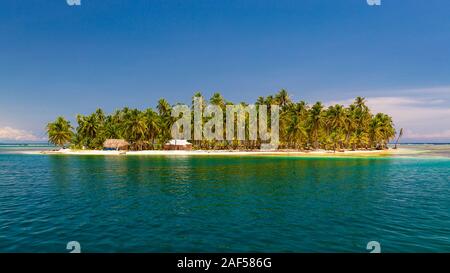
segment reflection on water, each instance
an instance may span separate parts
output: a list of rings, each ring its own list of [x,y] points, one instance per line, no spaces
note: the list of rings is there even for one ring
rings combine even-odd
[[[450,160],[434,159],[413,160],[408,158],[334,158],[256,157],[162,157],[58,156],[1,154],[0,159],[0,252],[14,251],[65,252],[65,244],[72,240],[80,241],[83,251],[94,252],[269,252],[366,252],[365,246],[370,240],[380,241],[383,252],[439,252],[450,251],[450,201],[449,172]]]

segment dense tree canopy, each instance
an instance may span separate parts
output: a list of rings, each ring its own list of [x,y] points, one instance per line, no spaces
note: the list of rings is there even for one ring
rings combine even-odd
[[[280,149],[325,149],[330,150],[355,149],[384,149],[395,136],[395,131],[391,117],[382,113],[372,114],[369,109],[364,98],[358,96],[353,103],[347,107],[338,104],[327,107],[320,102],[310,105],[303,101],[293,102],[287,91],[283,89],[276,94],[258,98],[254,105],[280,105]],[[175,120],[171,115],[172,106],[164,99],[159,99],[155,112],[151,107],[143,111],[126,107],[111,114],[107,115],[100,109],[89,115],[78,115],[76,119],[78,124],[74,134],[69,122],[59,116],[56,121],[48,124],[47,129],[49,141],[60,147],[70,142],[73,148],[102,149],[102,145],[105,140],[111,138],[125,139],[130,143],[133,150],[154,149],[161,149],[163,144],[171,138],[171,128]],[[258,149],[262,143],[259,139],[255,141],[245,140],[211,140],[192,141],[195,149]],[[225,106],[233,103],[224,99],[220,93],[214,93],[208,103],[220,106],[225,111]],[[193,97],[202,97],[201,93],[197,92]],[[201,122],[205,123],[209,119],[204,117]]]

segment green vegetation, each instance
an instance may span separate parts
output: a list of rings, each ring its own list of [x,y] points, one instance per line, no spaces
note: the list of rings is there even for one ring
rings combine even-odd
[[[360,149],[386,149],[389,141],[395,138],[395,131],[391,117],[382,113],[373,115],[367,106],[364,98],[357,97],[353,103],[347,107],[338,104],[326,108],[320,101],[310,106],[305,101],[293,102],[285,90],[281,90],[275,96],[259,97],[255,105],[280,105],[280,144],[279,148],[304,150],[317,149],[338,150],[347,149],[355,150]],[[171,115],[172,106],[164,99],[160,99],[155,111],[150,108],[143,111],[126,107],[108,116],[100,109],[89,115],[78,115],[76,119],[78,124],[74,133],[69,122],[59,116],[56,121],[48,124],[47,129],[49,141],[61,147],[70,142],[72,148],[102,149],[103,142],[107,139],[126,139],[130,144],[130,149],[135,150],[161,149],[163,144],[171,138],[171,127],[175,120]],[[256,149],[260,147],[261,141],[242,140],[222,141],[194,140],[193,144],[195,149]],[[215,93],[210,99],[209,103],[220,106],[223,110],[225,115],[225,106],[233,103],[225,100],[219,93]],[[196,93],[193,97],[202,97],[201,93]],[[202,121],[205,122],[210,118],[204,117]],[[241,105],[247,105],[241,101]]]
[[[73,134],[71,130],[72,128],[69,122],[62,117],[58,117],[55,121],[56,122],[49,123],[46,128],[49,139],[50,142],[58,146],[64,147],[64,145],[69,143],[71,140],[73,136]]]

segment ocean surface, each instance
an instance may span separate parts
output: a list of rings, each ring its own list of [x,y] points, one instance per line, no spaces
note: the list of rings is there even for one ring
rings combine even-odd
[[[370,240],[380,242],[382,252],[450,252],[450,145],[402,145],[401,147],[421,152],[400,156],[368,157],[339,157],[335,158],[274,156],[224,156],[214,157],[192,156],[79,156],[26,154],[22,152],[52,148],[43,146],[0,145],[0,252],[68,252],[65,245],[70,241],[79,241],[82,252],[368,252],[365,247]]]

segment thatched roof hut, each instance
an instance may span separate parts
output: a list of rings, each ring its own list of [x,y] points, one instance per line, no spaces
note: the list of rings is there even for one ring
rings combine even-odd
[[[108,139],[103,143],[103,147],[106,149],[112,149],[119,150],[123,150],[128,148],[130,144],[125,140],[123,139]]]

